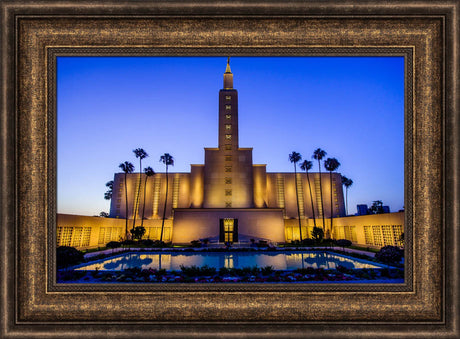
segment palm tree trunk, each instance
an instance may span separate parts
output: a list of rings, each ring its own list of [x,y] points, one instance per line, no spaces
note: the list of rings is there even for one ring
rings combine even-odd
[[[125,216],[126,221],[125,230],[125,234],[126,240],[128,237],[128,201],[127,184],[127,175],[125,171],[125,201],[126,205]]]
[[[296,168],[296,164],[294,161],[294,167],[295,181],[296,195],[297,209],[298,213],[299,229],[300,237],[300,241],[302,241],[302,232],[301,227],[300,210],[299,206],[298,191],[297,183]]]
[[[161,231],[160,238],[160,243],[161,241],[162,243],[165,218],[167,204],[168,190],[168,165],[166,165],[166,193],[164,207],[163,214]]]
[[[133,210],[134,213],[133,218],[133,225],[132,229],[134,230],[135,226],[136,216],[138,210],[139,200],[140,191],[141,183],[141,157],[140,159],[139,176],[139,182],[137,192],[136,201]]]
[[[146,191],[146,185],[148,177],[146,174],[146,176],[144,186],[144,193],[143,197],[144,197],[143,201],[142,218],[141,223],[141,227],[143,227],[144,216],[145,208]]]
[[[309,174],[307,170],[307,178],[309,187],[311,202],[312,211],[313,215],[314,222],[314,226],[316,229],[316,223],[315,212],[313,202],[313,200],[311,188],[309,177]]]
[[[348,187],[346,187],[346,216],[348,216]]]
[[[333,205],[332,184],[332,171],[330,171],[330,213],[331,213],[330,217],[331,221],[330,226],[330,235],[332,238],[333,220]]]
[[[319,169],[320,181],[320,192],[321,204],[322,212],[323,228],[325,231],[326,226],[325,224],[324,209],[322,193],[322,180],[321,171],[320,160],[318,160]]]

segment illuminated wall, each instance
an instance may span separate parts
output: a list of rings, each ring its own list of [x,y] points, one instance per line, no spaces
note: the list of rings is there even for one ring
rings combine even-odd
[[[297,173],[297,181],[299,200],[301,218],[306,217],[313,218],[313,213],[312,206],[313,206],[316,218],[322,215],[322,205],[324,208],[324,213],[326,218],[330,217],[331,213],[331,187],[329,173],[321,173],[321,191],[319,181],[320,177],[319,173],[309,173],[310,185],[308,185],[307,173]],[[294,173],[267,173],[266,195],[268,207],[276,207],[285,209],[285,217],[289,219],[298,217],[296,197],[296,190]],[[341,216],[345,216],[345,210],[343,192],[340,173],[332,173],[332,205],[334,217]],[[313,197],[313,204],[310,202]],[[321,197],[323,203],[321,206]]]
[[[57,214],[57,221],[56,246],[71,246],[81,249],[99,247],[104,247],[109,241],[119,241],[125,236],[126,224],[125,219],[115,218],[108,218],[84,216],[65,214]],[[161,231],[161,226],[162,220],[152,220],[144,220],[144,225],[146,232],[143,238],[146,239],[159,240]],[[171,241],[172,233],[172,220],[165,220],[165,224],[163,232],[163,238],[165,242]],[[132,219],[128,219],[128,232],[132,227]]]
[[[257,240],[261,239],[281,243],[299,239],[298,219],[283,219],[283,211],[279,209],[218,209],[214,210],[202,209],[175,209],[174,228],[172,219],[166,220],[164,230],[163,237],[166,242],[182,243],[187,244],[194,240],[208,238],[214,243],[219,242],[219,219],[228,218],[238,219],[239,241],[248,243],[252,237]],[[387,245],[401,246],[399,238],[404,231],[404,212],[334,218],[334,239],[347,239],[358,245],[377,248]],[[61,214],[57,214],[57,246],[70,246],[82,249],[86,248],[103,247],[110,241],[118,241],[125,235],[125,220],[120,218],[106,218]],[[144,239],[159,240],[161,230],[161,219],[143,220],[146,231]],[[302,232],[303,238],[311,238],[311,232],[314,226],[313,219],[302,219]],[[322,227],[322,219],[316,219],[317,226]],[[132,219],[128,219],[128,229],[132,228]],[[329,226],[330,220],[326,219],[326,226]]]
[[[220,219],[230,218],[238,220],[238,241],[249,243],[251,239],[260,240],[258,239],[268,240],[275,242],[284,242],[284,223],[281,209],[181,209],[177,209],[174,215],[174,229],[172,242],[177,243],[189,244],[193,240],[197,240],[207,238],[213,243],[219,242],[219,231]]]
[[[147,183],[145,186],[145,174],[141,174],[141,186],[139,191],[139,174],[137,173],[127,174],[128,208],[128,218],[132,218],[136,212],[136,219],[141,219],[145,201],[144,218],[151,219],[161,219],[163,215],[164,205],[166,194],[166,177],[165,173],[157,173],[153,176],[147,179]],[[168,193],[166,209],[166,218],[171,218],[173,208],[182,208],[189,207],[191,203],[192,193],[197,188],[190,185],[190,173],[168,173]],[[110,210],[110,218],[125,218],[126,202],[125,185],[124,183],[125,177],[124,173],[117,173],[114,177],[113,192]],[[144,186],[146,187],[144,198]],[[138,191],[140,194],[137,200]]]
[[[347,239],[351,241],[355,244],[371,247],[379,248],[387,245],[398,246],[402,245],[399,240],[400,235],[404,232],[404,212],[397,212],[395,213],[389,213],[369,215],[342,217],[333,219],[333,238],[338,239]],[[298,220],[288,218],[285,222],[285,231],[286,243],[295,240],[299,240],[299,233]],[[314,226],[313,219],[302,220],[302,238],[311,238],[311,232]],[[316,223],[317,227],[323,228],[322,219],[316,219]],[[330,219],[325,219],[326,226],[330,228]]]

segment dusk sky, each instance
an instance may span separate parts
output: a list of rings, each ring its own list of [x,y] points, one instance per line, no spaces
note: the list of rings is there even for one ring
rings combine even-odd
[[[293,172],[293,166],[287,158],[292,151],[300,152],[303,159],[314,161],[313,173],[318,171],[318,164],[311,157],[316,147],[327,151],[327,157],[336,157],[341,164],[338,171],[354,181],[348,193],[349,214],[356,213],[356,204],[371,204],[375,200],[381,200],[394,212],[404,207],[404,57],[231,57],[231,68],[234,75],[234,88],[238,90],[239,102],[239,147],[253,147],[253,164],[267,164],[267,172]],[[105,183],[113,179],[115,173],[120,172],[118,165],[125,161],[133,162],[137,173],[139,164],[132,151],[142,147],[150,156],[143,161],[143,167],[150,166],[157,172],[164,172],[164,165],[159,161],[161,154],[170,153],[176,161],[170,172],[190,172],[190,164],[204,164],[204,147],[217,147],[218,129],[218,92],[222,87],[227,57],[59,57],[57,72],[58,213],[97,215],[102,211],[109,212],[109,201],[104,200]]]

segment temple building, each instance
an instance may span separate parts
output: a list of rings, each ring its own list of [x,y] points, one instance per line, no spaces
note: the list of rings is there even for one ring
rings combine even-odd
[[[233,75],[228,61],[223,78],[223,89],[219,90],[218,125],[218,148],[205,148],[204,164],[192,164],[190,173],[169,173],[168,200],[166,206],[166,218],[173,223],[172,242],[177,243],[188,243],[193,240],[207,238],[213,241],[248,241],[252,239],[264,239],[276,242],[285,242],[285,228],[298,227],[298,216],[294,173],[267,173],[265,164],[252,164],[252,148],[243,148],[239,146],[238,128],[238,92],[233,86]],[[331,215],[330,204],[330,188],[332,183],[333,212],[334,217],[344,216],[345,213],[340,173],[333,173],[331,184],[329,173],[321,173],[323,201],[322,207],[319,182],[320,178],[319,173],[309,173],[310,184],[314,200],[315,216],[321,215],[323,206],[326,219]],[[157,220],[160,227],[166,194],[166,179],[164,173],[159,173],[147,180],[144,218]],[[300,217],[307,233],[308,219],[313,217],[308,182],[306,173],[297,173],[297,189],[299,197]],[[114,189],[109,217],[118,218],[126,218],[124,183],[124,173],[117,173],[114,179]],[[127,176],[128,192],[128,218],[138,217],[142,214],[143,202],[134,207],[140,175],[134,173]],[[144,189],[145,177],[144,173],[141,178],[141,201]]]
[[[111,240],[119,240],[124,236],[126,215],[129,220],[129,228],[133,227],[133,219],[136,218],[136,227],[144,216],[143,226],[147,229],[144,238],[160,239],[163,212],[166,205],[163,240],[179,244],[188,244],[193,240],[207,239],[212,243],[236,242],[245,243],[251,240],[264,240],[274,243],[284,243],[300,238],[299,225],[299,215],[302,228],[302,238],[308,238],[315,224],[325,230],[325,234],[336,239],[346,238],[354,242],[375,246],[386,244],[396,244],[403,229],[404,213],[391,213],[386,216],[387,221],[383,221],[388,228],[382,229],[382,219],[377,219],[372,216],[363,216],[361,221],[354,217],[346,218],[340,173],[297,173],[297,181],[293,173],[267,173],[265,164],[253,164],[251,148],[240,148],[238,137],[238,92],[233,86],[233,76],[228,59],[223,79],[223,87],[219,92],[218,147],[204,149],[204,164],[191,164],[190,173],[168,173],[168,187],[165,173],[158,173],[146,179],[145,174],[115,173],[109,218],[101,218],[66,215],[58,215],[58,244],[73,244],[68,234],[72,224],[79,224],[77,232],[80,236],[79,247],[91,247],[95,243],[103,245]],[[127,181],[128,211],[126,210],[125,177]],[[93,223],[99,224],[97,232],[90,234]],[[331,213],[334,218],[332,228],[329,220]],[[324,209],[324,225],[321,217]],[[166,191],[168,191],[167,200],[165,205]],[[387,238],[383,238],[384,231]]]

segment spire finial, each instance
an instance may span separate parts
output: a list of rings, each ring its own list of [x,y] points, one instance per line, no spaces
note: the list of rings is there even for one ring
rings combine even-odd
[[[231,73],[230,64],[230,56],[228,56],[227,61],[227,65],[225,73]]]

